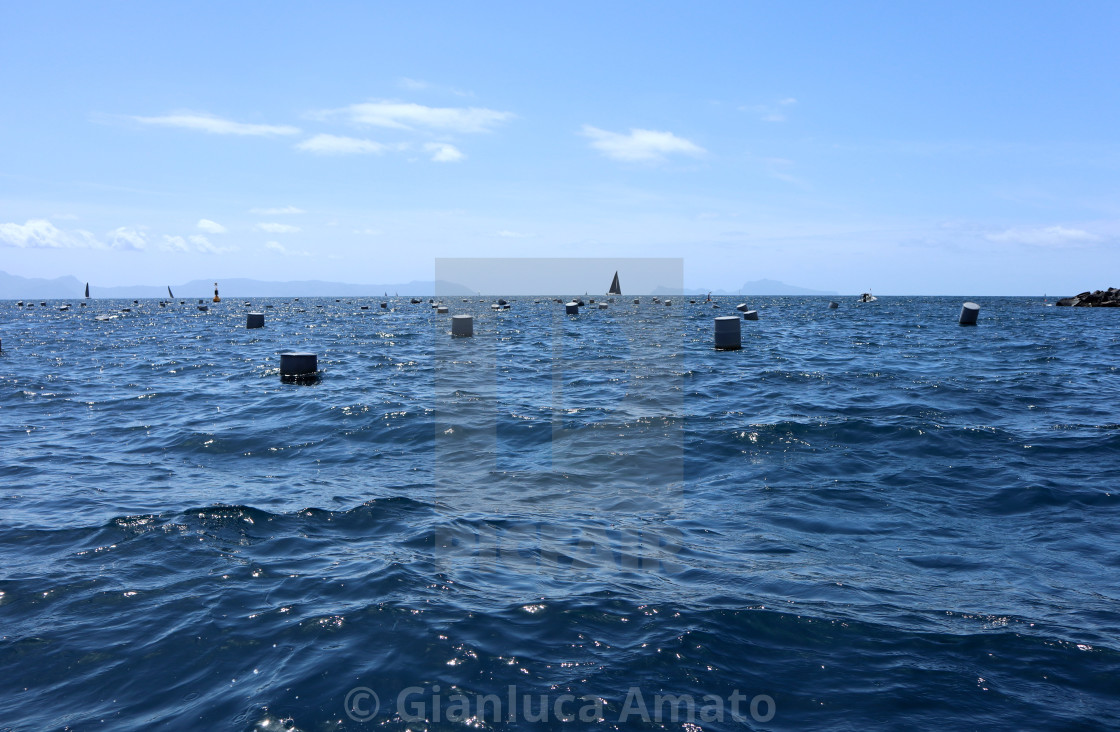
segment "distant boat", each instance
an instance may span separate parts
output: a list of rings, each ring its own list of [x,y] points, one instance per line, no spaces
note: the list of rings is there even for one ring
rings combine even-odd
[[[168,285],[167,290],[168,288],[169,298],[173,300],[174,300],[174,296],[170,287]]]
[[[88,281],[85,286],[85,291],[84,296],[86,299],[90,298],[89,283],[88,285]]]
[[[613,278],[610,288],[607,293],[609,295],[622,295],[619,281],[618,272],[616,271]]]
[[[867,292],[862,294],[858,300],[858,302],[866,303],[873,302],[878,299],[869,292]]]

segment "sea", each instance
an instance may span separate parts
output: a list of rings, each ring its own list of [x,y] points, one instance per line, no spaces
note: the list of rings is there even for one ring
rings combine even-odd
[[[1120,310],[1054,307],[1042,298],[982,297],[977,326],[959,326],[960,297],[881,297],[873,303],[815,297],[613,298],[564,314],[568,295],[507,298],[509,310],[493,310],[497,297],[444,297],[445,315],[425,298],[225,298],[202,311],[195,300],[100,300],[0,305],[0,730],[477,730],[496,729],[705,730],[1115,730],[1120,723]],[[759,320],[741,320],[741,350],[714,349],[714,317],[735,316],[743,299]],[[281,376],[284,351],[315,352],[319,372],[299,380]],[[451,315],[473,315],[473,337],[451,337]],[[246,329],[249,311],[264,312],[265,328]]]

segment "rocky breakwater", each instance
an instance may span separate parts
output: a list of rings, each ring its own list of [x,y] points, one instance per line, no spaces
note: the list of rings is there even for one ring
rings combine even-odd
[[[1075,296],[1058,300],[1056,305],[1061,306],[1096,307],[1120,307],[1120,291],[1116,288],[1110,288],[1106,290],[1099,290],[1092,292],[1087,291]]]

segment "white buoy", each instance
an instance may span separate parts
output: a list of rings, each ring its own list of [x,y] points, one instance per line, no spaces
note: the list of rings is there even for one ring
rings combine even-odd
[[[743,313],[743,319],[745,320],[758,321],[758,315],[757,311],[753,310],[748,310]]]
[[[838,303],[835,301],[830,301],[828,305],[829,310],[830,309],[835,309],[839,307]]]
[[[670,300],[665,300],[664,303],[666,306],[670,306],[672,305],[672,301]]]
[[[574,301],[570,301],[565,304],[565,311],[567,315],[579,315],[579,309],[578,304]]]
[[[280,371],[282,377],[297,377],[313,375],[317,373],[317,354],[305,352],[282,352],[280,356]]]
[[[964,302],[959,318],[959,325],[976,325],[979,311],[979,305],[972,302]]]
[[[715,349],[720,350],[737,350],[741,348],[741,329],[739,316],[722,316],[714,318],[714,329]]]
[[[737,311],[744,312],[748,311],[748,307],[745,303],[741,303],[736,306]]]
[[[252,329],[264,327],[264,314],[261,312],[251,312],[247,314],[246,329]]]
[[[608,307],[607,303],[600,302],[599,304],[598,302],[598,306],[600,310],[605,309]]]
[[[473,336],[473,317],[470,315],[456,315],[452,317],[452,336],[469,337]]]
[[[449,308],[446,306],[440,306],[436,308],[437,315],[438,314],[446,314],[449,312]]]

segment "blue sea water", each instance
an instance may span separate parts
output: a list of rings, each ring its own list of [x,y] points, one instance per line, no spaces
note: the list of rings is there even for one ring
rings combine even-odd
[[[452,340],[448,318],[425,303],[353,299],[253,300],[267,327],[248,331],[241,300],[209,306],[98,301],[68,311],[0,302],[0,729],[191,729],[284,730],[597,728],[627,730],[1117,729],[1120,716],[1120,311],[1048,307],[1036,298],[984,298],[978,327],[957,326],[960,298],[891,297],[829,310],[822,298],[751,298],[760,320],[742,323],[743,350],[713,350],[713,316],[735,314],[736,299],[666,305],[624,298],[570,319],[551,298],[514,298],[511,311],[494,312],[487,301],[448,299],[453,312],[475,314],[475,337]],[[282,383],[278,353],[288,349],[316,351],[321,372],[314,384]]]

